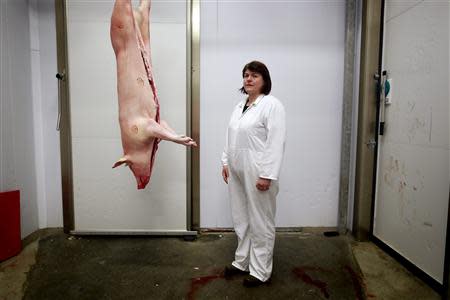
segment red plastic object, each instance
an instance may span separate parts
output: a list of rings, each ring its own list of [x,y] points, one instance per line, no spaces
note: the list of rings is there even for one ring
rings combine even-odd
[[[16,190],[17,191],[1,192],[0,195],[0,262],[18,254],[21,250],[20,216],[20,191]]]

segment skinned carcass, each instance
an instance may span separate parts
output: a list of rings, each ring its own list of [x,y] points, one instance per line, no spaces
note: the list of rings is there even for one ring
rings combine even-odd
[[[143,189],[149,182],[159,141],[166,140],[189,146],[197,146],[192,138],[182,135],[177,135],[164,121],[160,120],[159,107],[159,101],[157,95],[157,91],[153,77],[150,55],[150,41],[149,27],[150,1],[141,1],[138,9],[133,10],[131,0],[116,0],[111,19],[110,35],[116,58],[117,70],[117,85],[119,104],[119,119],[124,156],[114,164],[113,168],[125,164],[130,168],[136,179],[138,189]]]

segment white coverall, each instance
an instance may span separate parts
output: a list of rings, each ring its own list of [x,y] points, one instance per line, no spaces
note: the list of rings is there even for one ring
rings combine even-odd
[[[278,192],[278,179],[283,156],[286,132],[285,117],[285,111],[281,102],[273,96],[267,95],[262,95],[242,114],[245,101],[238,104],[233,111],[227,131],[226,145],[222,157],[222,164],[228,166],[229,172],[228,184],[233,222],[238,239],[238,244],[232,265],[241,270],[249,270],[251,275],[262,281],[268,280],[271,276],[273,260],[273,252],[275,237],[275,226],[276,196]],[[258,177],[271,179],[270,189],[266,191],[260,191],[255,187]]]

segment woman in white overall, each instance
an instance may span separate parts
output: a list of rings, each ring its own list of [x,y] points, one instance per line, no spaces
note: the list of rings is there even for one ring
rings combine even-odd
[[[276,197],[279,188],[278,181],[284,150],[286,132],[284,107],[280,101],[269,94],[271,89],[271,81],[269,71],[263,63],[256,61],[252,61],[243,67],[243,86],[240,91],[247,94],[248,98],[237,105],[233,111],[227,131],[225,148],[222,157],[222,174],[224,181],[228,184],[234,228],[238,239],[238,244],[235,254],[235,259],[230,266],[226,267],[224,272],[226,278],[239,274],[248,274],[243,282],[244,286],[251,287],[268,283],[272,273],[273,255],[275,236],[275,227]]]

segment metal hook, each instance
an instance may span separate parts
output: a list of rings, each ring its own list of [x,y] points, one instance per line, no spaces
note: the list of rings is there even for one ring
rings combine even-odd
[[[60,130],[61,112],[61,82],[64,81],[65,81],[65,71],[61,72],[63,73],[58,73],[57,72],[56,77],[58,80],[58,110],[57,123],[56,130],[58,131]]]

